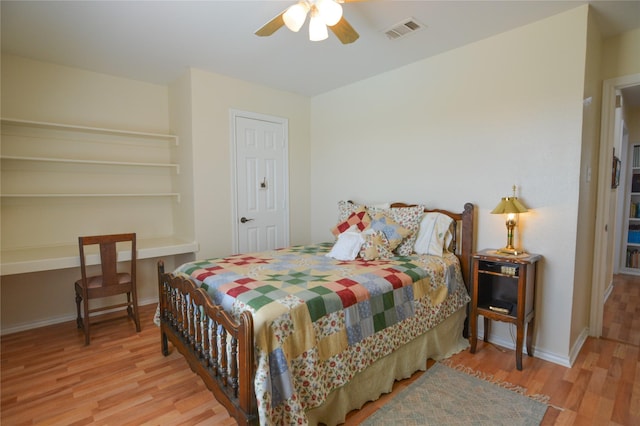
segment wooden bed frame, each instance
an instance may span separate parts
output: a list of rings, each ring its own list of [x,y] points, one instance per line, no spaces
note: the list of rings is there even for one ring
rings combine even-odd
[[[217,400],[222,404],[240,425],[249,425],[258,424],[257,406],[253,383],[255,371],[254,354],[254,329],[252,315],[244,311],[239,320],[235,320],[219,306],[214,306],[206,291],[198,287],[189,279],[169,273],[165,273],[163,261],[158,261],[158,274],[160,309],[161,350],[166,357],[169,353],[169,340],[187,360],[192,370],[201,378]],[[463,278],[468,292],[470,288],[471,270],[471,257],[474,246],[474,205],[466,202],[463,212],[459,213],[438,209],[432,210],[425,209],[425,212],[439,212],[454,218],[455,229],[453,246],[460,261]],[[393,203],[391,207],[407,207],[412,205],[401,203]],[[465,321],[464,334],[466,338],[467,321]]]

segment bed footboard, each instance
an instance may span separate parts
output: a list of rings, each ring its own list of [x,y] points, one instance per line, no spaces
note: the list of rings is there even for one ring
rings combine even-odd
[[[254,372],[253,321],[250,312],[243,312],[238,323],[218,306],[213,305],[206,291],[197,287],[190,279],[164,272],[164,262],[158,261],[158,276],[160,307],[161,346],[163,355],[167,356],[169,352],[169,340],[187,360],[192,370],[201,378],[219,402],[224,406],[240,425],[252,425],[258,423],[257,409],[253,383]]]

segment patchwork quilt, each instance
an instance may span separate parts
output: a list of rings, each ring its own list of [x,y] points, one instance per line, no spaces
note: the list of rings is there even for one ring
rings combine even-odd
[[[235,316],[246,310],[252,313],[254,320],[257,371],[254,382],[261,424],[307,424],[305,411],[320,405],[331,391],[345,384],[357,373],[435,326],[469,302],[457,257],[451,254],[443,256],[417,255],[372,261],[363,260],[341,261],[325,256],[333,246],[330,242],[311,246],[296,246],[278,250],[186,263],[174,271],[188,276],[209,293],[213,301]]]

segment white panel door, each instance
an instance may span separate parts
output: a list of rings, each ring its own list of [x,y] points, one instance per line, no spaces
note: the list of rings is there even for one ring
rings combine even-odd
[[[288,218],[288,163],[286,129],[286,122],[281,121],[234,115],[235,127],[236,223],[237,245],[237,253],[246,253],[274,249],[289,245]]]

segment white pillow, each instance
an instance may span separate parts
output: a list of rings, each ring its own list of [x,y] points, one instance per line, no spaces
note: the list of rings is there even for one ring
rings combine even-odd
[[[414,247],[414,251],[419,254],[425,254],[434,255],[442,257],[444,251],[451,243],[453,237],[450,231],[450,227],[453,221],[449,216],[435,212],[431,212],[424,215],[421,221],[418,233]]]
[[[340,260],[354,260],[358,255],[365,240],[354,224],[348,230],[340,234],[336,242],[329,253],[325,256]]]

